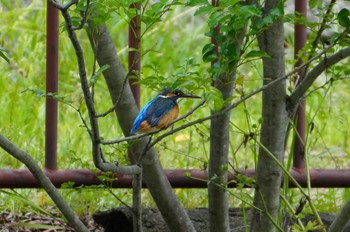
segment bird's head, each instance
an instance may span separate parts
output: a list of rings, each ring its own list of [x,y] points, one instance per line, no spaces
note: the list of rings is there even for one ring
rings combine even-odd
[[[172,89],[168,87],[164,89],[163,90],[159,95],[160,96],[164,98],[170,98],[174,99],[183,98],[201,98],[198,96],[190,94],[186,94],[180,90],[179,89],[171,90]]]

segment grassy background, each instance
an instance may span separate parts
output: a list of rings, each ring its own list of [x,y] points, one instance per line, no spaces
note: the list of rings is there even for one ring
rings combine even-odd
[[[3,23],[0,26],[0,46],[8,49],[11,63],[7,64],[4,60],[0,60],[0,92],[2,96],[0,100],[0,131],[20,147],[28,151],[42,167],[44,162],[45,99],[24,91],[28,88],[45,90],[45,7],[42,2],[37,0],[25,7],[12,3],[10,11],[3,6],[9,1],[2,1],[3,7],[0,12]],[[201,49],[209,40],[204,35],[206,28],[205,18],[193,17],[194,9],[178,7],[164,16],[164,20],[156,25],[144,35],[142,47],[144,51],[151,49],[142,59],[142,78],[146,79],[157,74],[169,81],[183,71],[183,66],[187,64],[191,70],[198,72],[206,84],[194,92],[205,97],[211,89],[207,71],[208,65],[201,62]],[[348,88],[350,84],[348,78],[321,89],[309,96],[307,106],[307,115],[309,122],[314,122],[314,130],[308,136],[307,157],[311,168],[349,168],[349,113],[350,105]],[[168,138],[156,146],[164,168],[178,169],[183,168],[206,169],[209,153],[209,123],[205,122]],[[59,168],[66,169],[86,168],[94,170],[91,154],[90,142],[77,114],[72,108],[59,103],[59,121],[58,156]],[[259,93],[232,111],[231,118],[230,161],[237,169],[254,168],[257,146],[251,140],[244,146],[239,146],[243,143],[245,134],[258,131],[260,123],[261,102]],[[59,93],[69,99],[86,114],[81,93],[75,56],[66,33],[60,31],[59,78]],[[121,204],[104,188],[98,186],[76,189],[65,189],[60,191],[78,213],[91,212],[117,206]],[[0,191],[0,210],[24,211],[37,205],[51,208],[52,203],[41,189],[15,189],[16,195]],[[312,197],[319,210],[329,212],[337,211],[349,195],[349,191],[344,189],[314,189]],[[261,64],[257,61],[240,66],[238,77],[241,81],[236,87],[247,94],[261,85]],[[108,24],[123,64],[127,68],[127,24],[115,13]],[[191,189],[175,189],[185,207],[205,207],[207,203],[207,190]],[[100,120],[100,129],[104,138],[112,139],[123,137],[114,113]],[[101,78],[97,85],[96,103],[98,111],[102,112],[111,106],[106,87]],[[105,148],[106,157],[111,161],[127,162],[125,155],[125,145],[114,145]],[[93,61],[92,54],[85,31],[80,31],[79,36],[85,55],[89,73],[91,74]],[[0,149],[1,160],[0,169],[16,169],[25,167]],[[142,90],[142,106],[157,94],[156,89],[146,82]],[[118,189],[110,190],[126,203],[131,204],[131,190]],[[251,189],[231,189],[232,193],[246,199],[250,199],[253,193]],[[210,113],[210,105],[205,105],[186,121],[206,116]],[[180,102],[182,115],[197,103],[193,100],[184,100]],[[289,194],[292,204],[298,204],[300,196],[298,190],[291,190]],[[145,189],[143,195],[143,205],[148,206],[155,205]],[[313,88],[319,86],[332,75],[331,71],[319,79]],[[231,197],[232,206],[242,206],[241,200],[235,197]],[[34,204],[21,200],[20,196],[33,200]],[[289,58],[294,50],[290,48],[285,51]],[[242,96],[236,92],[235,100]],[[193,59],[193,63],[188,64],[188,58]],[[286,160],[290,155],[286,151]]]

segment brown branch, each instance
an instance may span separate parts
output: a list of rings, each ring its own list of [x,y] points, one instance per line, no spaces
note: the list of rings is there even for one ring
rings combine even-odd
[[[326,29],[327,25],[326,25],[329,20],[329,16],[332,10],[332,9],[336,2],[336,0],[331,0],[331,1],[327,7],[326,14],[325,12],[325,17],[323,17],[323,19],[321,23],[320,29],[319,29],[315,38],[312,44],[312,50],[315,50],[319,42],[323,31]],[[311,57],[311,53],[308,58],[309,60]]]
[[[350,219],[350,200],[346,202],[346,203],[342,208],[338,214],[335,219],[330,226],[328,231],[330,232],[334,232],[343,231],[343,230]]]
[[[26,166],[30,171],[33,175],[39,182],[58,208],[62,213],[75,230],[81,232],[88,232],[88,230],[78,217],[63,198],[47,176],[43,172],[32,156],[25,152],[15,145],[4,136],[0,134],[0,146],[7,152],[12,156],[21,162],[26,165]]]
[[[242,103],[257,94],[261,92],[279,82],[288,78],[296,73],[307,65],[316,60],[328,51],[331,47],[321,52],[317,55],[309,60],[305,63],[297,67],[293,70],[285,75],[272,81],[256,90],[246,95],[236,102],[229,105],[223,110],[206,117],[193,121],[171,130],[163,134],[156,139],[152,143],[152,147],[158,142],[164,138],[179,131],[196,124],[201,123],[215,117],[217,117],[235,108]],[[113,140],[101,140],[100,143],[106,145],[110,144],[114,144],[126,141],[136,140],[144,137],[158,133],[159,131],[154,132],[146,133],[143,134],[134,135],[119,139]],[[179,121],[187,117],[195,111],[199,107],[204,104],[204,100],[193,109],[187,114],[179,118],[169,125],[170,126]],[[149,146],[147,150],[151,149]]]
[[[63,10],[67,10],[68,8],[74,4],[78,3],[78,0],[72,0],[66,4],[64,5],[63,5],[57,1],[55,0],[49,0],[51,4],[52,4],[58,9],[62,11]]]
[[[102,150],[100,146],[100,135],[98,121],[96,117],[96,112],[94,104],[92,95],[90,91],[86,71],[86,69],[83,52],[77,37],[71,21],[71,17],[68,11],[69,6],[77,2],[76,1],[72,1],[64,6],[63,7],[53,0],[50,0],[61,12],[65,20],[67,32],[75,51],[77,59],[81,86],[88,111],[90,121],[90,125],[92,146],[93,160],[96,167],[103,171],[108,171],[117,172],[125,174],[136,174],[141,172],[141,168],[136,165],[120,167],[114,164],[104,162],[104,159],[102,154]]]
[[[87,3],[85,11],[82,14],[82,19],[79,25],[75,27],[72,28],[75,30],[79,30],[83,28],[87,20],[88,11],[90,6],[90,0],[87,0]]]
[[[317,78],[320,74],[322,74],[325,70],[341,61],[342,60],[350,56],[350,47],[343,49],[332,55],[328,57],[326,57],[320,62],[309,72],[307,74],[305,77],[295,89],[292,93],[290,97],[290,104],[291,108],[295,107],[306,92]]]
[[[124,79],[123,84],[121,88],[120,94],[119,94],[117,99],[114,104],[110,109],[105,112],[100,114],[96,114],[96,117],[104,117],[110,113],[114,111],[118,104],[124,91],[124,89],[128,79],[128,75],[126,75]]]

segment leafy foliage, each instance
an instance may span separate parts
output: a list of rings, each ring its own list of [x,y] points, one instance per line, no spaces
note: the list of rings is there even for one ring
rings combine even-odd
[[[258,35],[279,17],[284,17],[287,23],[302,23],[311,30],[308,44],[299,56],[308,59],[304,54],[312,54],[324,48],[322,43],[318,43],[316,48],[312,48],[312,42],[316,37],[316,30],[321,26],[321,22],[307,22],[305,18],[286,16],[280,6],[264,16],[258,6],[244,6],[238,1],[221,1],[221,7],[214,7],[205,0],[191,0],[186,2],[186,6],[178,5],[179,1],[105,1],[91,1],[91,9],[95,9],[95,14],[88,14],[88,19],[95,23],[106,22],[115,38],[124,65],[126,68],[125,46],[127,24],[133,16],[140,15],[143,23],[142,39],[144,53],[142,57],[143,69],[139,82],[143,88],[142,103],[148,101],[153,91],[158,91],[166,86],[192,91],[198,91],[204,96],[208,103],[207,107],[198,110],[192,119],[207,116],[210,110],[219,110],[227,103],[223,99],[221,93],[211,86],[212,77],[216,78],[219,73],[226,72],[236,65],[239,66],[235,95],[229,100],[238,99],[260,86],[261,66],[260,59],[270,57],[257,48],[255,42]],[[8,96],[0,101],[2,107],[0,131],[28,150],[38,161],[43,160],[44,102],[44,61],[45,34],[41,25],[45,20],[45,10],[36,0],[28,6],[23,6],[13,2],[8,11],[2,12],[2,20],[0,42],[7,50],[0,49],[0,56],[11,63],[1,62],[0,91]],[[308,96],[307,117],[310,128],[307,149],[310,168],[337,167],[348,168],[350,132],[348,92],[350,67],[345,62],[330,69],[315,83]],[[261,98],[257,95],[232,112],[231,133],[231,162],[233,167],[241,169],[255,166],[257,146],[254,140],[258,135],[261,122],[260,111]],[[157,147],[162,162],[166,168],[195,168],[206,169],[208,161],[208,123],[203,123],[166,140]],[[65,136],[59,136],[59,167],[70,168],[94,168],[89,154],[90,150],[88,136],[81,126],[74,110],[65,104],[59,104],[59,134]],[[65,33],[60,33],[60,73],[59,92],[47,95],[61,102],[72,103],[82,110],[82,114],[86,117],[86,111],[81,98],[74,53],[68,43]],[[100,186],[94,188],[66,189],[62,190],[66,198],[82,213],[86,210],[85,206],[89,205],[91,211],[115,206],[115,200],[108,191]],[[349,10],[343,9],[337,13],[332,13],[327,26],[338,29],[333,36],[331,42],[342,42],[341,46],[329,50],[329,54],[342,46],[348,46]],[[106,87],[102,81],[97,81],[99,76],[107,67],[102,67],[93,75],[92,65],[88,65],[88,71],[92,75],[90,83],[95,85],[97,108],[101,111],[110,107],[110,101],[106,101]],[[251,201],[251,190],[242,189],[244,185],[253,185],[252,180],[238,175],[238,190],[230,190],[232,206],[247,206]],[[348,199],[345,189],[327,193],[315,189],[311,196],[326,196],[323,201],[314,200],[322,211],[335,211],[334,202]],[[190,207],[206,206],[207,202],[205,190],[177,190],[182,200]],[[114,115],[110,115],[101,120],[101,130],[104,138],[113,138],[122,136]],[[106,151],[108,158],[115,159],[127,164],[126,147],[108,147]],[[235,37],[246,25],[248,29],[243,50],[238,50],[233,46]],[[78,26],[82,19],[81,13],[86,9],[86,1],[79,1],[74,10],[74,25]],[[3,158],[1,168],[21,168],[21,165],[0,151]],[[80,36],[88,63],[93,64],[93,55],[83,32]],[[287,198],[293,206],[299,202],[299,192],[288,189]],[[1,195],[11,199],[4,207],[13,209],[24,205],[16,206],[17,197],[3,192]],[[127,190],[113,192],[126,202],[132,201]],[[20,190],[26,198],[30,198],[38,192],[32,190]],[[182,113],[189,109],[192,103],[185,101],[180,103]],[[321,9],[320,1],[309,1],[311,8]],[[144,4],[141,11],[128,7],[134,3]],[[144,192],[146,206],[154,205],[149,196]],[[288,69],[292,69],[295,59],[290,59]],[[93,201],[97,191],[100,197],[100,202]],[[218,47],[208,39],[217,40]],[[311,222],[306,228],[316,227]],[[220,34],[215,30],[220,24]],[[290,48],[285,51],[291,56]],[[65,187],[73,187],[68,182]]]

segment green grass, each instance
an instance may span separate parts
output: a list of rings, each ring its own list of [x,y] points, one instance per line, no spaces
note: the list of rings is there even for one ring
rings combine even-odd
[[[0,59],[0,93],[4,96],[0,98],[0,132],[31,154],[42,167],[44,162],[45,100],[29,92],[21,93],[28,88],[45,90],[45,11],[40,1],[35,1],[25,9],[18,6],[10,11],[0,11],[3,22],[0,26],[0,45],[9,50],[10,64]],[[155,65],[160,75],[170,79],[182,69],[178,67],[186,64],[186,58],[193,58],[193,62],[199,66],[190,67],[199,72],[204,81],[208,80],[207,65],[201,61],[201,52],[203,45],[209,41],[203,34],[206,30],[205,19],[198,17],[194,17],[191,9],[176,8],[165,16],[164,21],[157,24],[144,36],[142,47],[144,51],[153,50],[143,56],[142,78],[146,78],[155,74],[155,70],[149,67]],[[322,89],[308,98],[307,110],[308,120],[314,123],[314,129],[308,138],[307,154],[311,168],[345,168],[349,167],[349,104],[349,80],[335,82],[329,90]],[[166,168],[177,169],[184,168],[205,169],[208,163],[209,151],[209,122],[205,122],[167,138],[156,146],[162,165]],[[58,142],[58,156],[59,168],[64,169],[86,168],[94,170],[91,153],[91,147],[88,135],[83,127],[78,115],[72,108],[60,103],[59,107]],[[231,118],[230,161],[238,168],[253,168],[257,148],[253,141],[248,141],[246,146],[238,146],[244,142],[244,135],[254,131],[260,125],[261,115],[261,94],[258,94],[232,111]],[[80,89],[75,55],[66,33],[60,32],[59,75],[59,93],[73,101],[74,106],[81,108],[85,119],[87,116]],[[76,211],[81,214],[87,211],[92,212],[121,205],[107,189],[96,188],[67,189],[59,190]],[[350,195],[346,189],[314,189],[312,198],[320,211],[335,212]],[[112,19],[107,22],[124,66],[127,67],[127,24],[117,15],[113,15]],[[238,77],[245,78],[241,87],[247,94],[261,85],[261,64],[256,62],[240,67]],[[207,194],[205,189],[176,189],[175,191],[186,207],[205,207],[207,203]],[[101,135],[106,139],[119,138],[123,136],[114,113],[100,120]],[[33,209],[30,205],[23,203],[11,195],[1,192],[0,209],[9,209],[16,212]],[[102,79],[97,84],[96,104],[98,110],[102,112],[111,106],[107,88]],[[126,163],[126,147],[122,145],[104,147],[107,159],[114,162]],[[48,199],[43,202],[33,197],[43,190],[31,189],[18,189],[17,192],[41,207],[48,207],[54,204]],[[91,74],[93,58],[85,32],[81,31],[79,36],[86,58],[88,73]],[[0,168],[25,168],[22,164],[12,158],[6,152],[0,150],[1,161]],[[142,89],[142,106],[156,95],[156,88],[146,85]],[[113,189],[113,193],[129,205],[131,202],[131,190]],[[188,121],[203,117],[210,113],[210,105],[205,105],[186,120]],[[248,200],[254,191],[250,189],[232,189],[231,192]],[[180,102],[181,114],[185,113],[196,104],[196,100],[184,100]],[[143,190],[143,205],[155,206],[147,190]],[[300,197],[297,190],[290,190],[291,203],[296,206]],[[232,206],[242,206],[241,199],[230,197]],[[206,95],[210,85],[207,81],[207,85],[200,88],[197,93]],[[239,99],[240,95],[236,93],[235,100]]]

